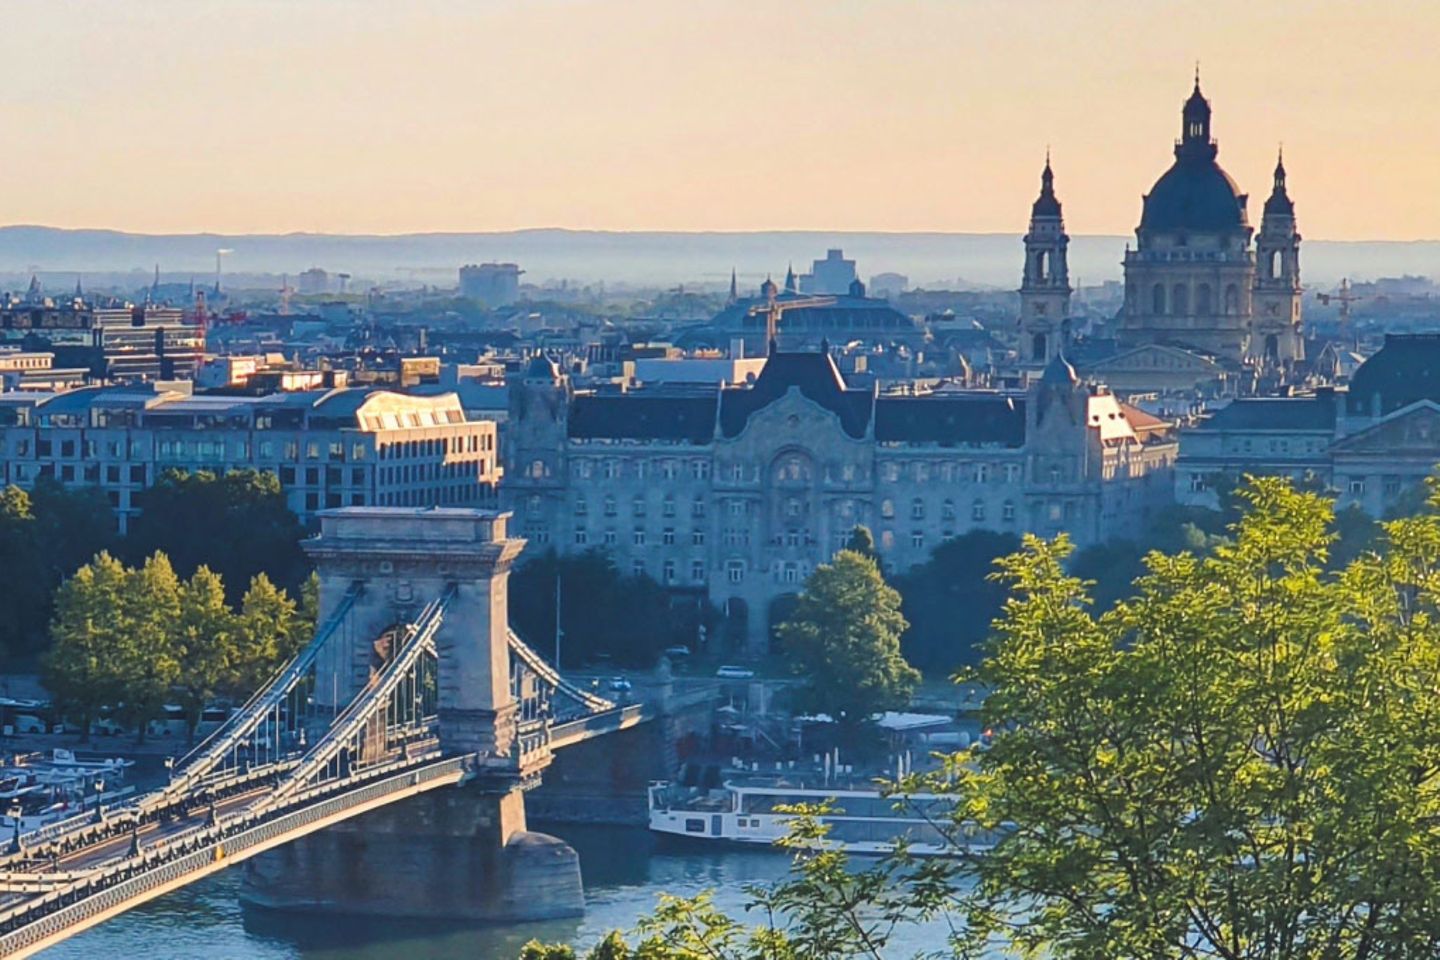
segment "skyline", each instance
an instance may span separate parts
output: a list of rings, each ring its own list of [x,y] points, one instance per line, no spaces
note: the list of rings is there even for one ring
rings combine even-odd
[[[1440,145],[1437,125],[1391,119],[1426,116],[1440,93],[1425,41],[1440,25],[1440,9],[1409,0],[1364,10],[1332,0],[1263,6],[1217,0],[1203,19],[1178,18],[1167,5],[896,2],[762,4],[497,0],[481,4],[428,0],[397,10],[375,0],[153,2],[140,5],[22,1],[14,9],[12,82],[0,96],[12,132],[46,130],[45,137],[19,135],[2,166],[13,187],[0,222],[152,233],[395,233],[493,231],[539,228],[721,232],[772,230],[1022,233],[1048,145],[1071,234],[1129,235],[1138,221],[1141,195],[1166,168],[1196,59],[1213,109],[1221,163],[1248,194],[1254,224],[1282,141],[1302,232],[1309,238],[1407,240],[1440,238],[1440,193],[1423,188]]]

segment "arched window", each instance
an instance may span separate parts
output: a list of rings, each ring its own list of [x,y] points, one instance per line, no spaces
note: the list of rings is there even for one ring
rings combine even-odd
[[[1032,343],[1032,360],[1039,362],[1047,359],[1047,351],[1046,336],[1042,333],[1033,334]]]
[[[881,505],[881,518],[890,519],[894,517],[894,506],[893,501],[889,499],[884,499]]]
[[[1212,304],[1211,289],[1209,285],[1205,283],[1200,283],[1196,289],[1196,301],[1195,310],[1198,315],[1209,315],[1212,311]]]
[[[1044,250],[1037,251],[1035,262],[1035,279],[1038,281],[1045,281],[1047,277],[1048,257],[1048,251]]]
[[[1153,286],[1152,293],[1152,312],[1157,315],[1163,315],[1165,312],[1165,289],[1163,284],[1158,283]]]
[[[1175,284],[1172,293],[1172,297],[1171,312],[1176,315],[1187,315],[1189,312],[1189,307],[1188,286],[1181,284]]]
[[[1267,260],[1267,278],[1272,279],[1277,278],[1281,272],[1281,251],[1277,249],[1271,252]]]
[[[1230,284],[1225,288],[1224,303],[1224,310],[1225,314],[1229,315],[1238,314],[1240,307],[1239,288],[1234,284]]]

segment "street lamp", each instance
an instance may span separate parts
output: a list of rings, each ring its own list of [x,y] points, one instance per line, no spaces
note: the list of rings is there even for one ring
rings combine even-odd
[[[95,810],[93,822],[98,824],[103,822],[102,801],[103,793],[105,789],[105,780],[102,778],[97,778],[94,782],[96,794]]]
[[[173,782],[173,771],[175,764],[175,758],[172,756],[167,756],[164,760],[164,765],[167,772],[167,783]]]

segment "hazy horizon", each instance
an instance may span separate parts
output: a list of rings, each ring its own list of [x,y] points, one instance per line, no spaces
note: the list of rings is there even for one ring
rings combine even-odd
[[[879,272],[905,273],[915,285],[1013,288],[1018,282],[1024,254],[1020,234],[791,231],[692,232],[532,230],[493,232],[408,234],[397,236],[326,234],[136,234],[37,227],[0,227],[0,273],[14,283],[34,272],[70,288],[73,276],[106,272],[148,278],[157,263],[166,283],[213,277],[215,248],[227,248],[226,275],[294,275],[312,266],[380,281],[400,279],[442,286],[454,285],[460,264],[489,260],[516,261],[526,272],[525,281],[570,280],[652,286],[685,283],[727,284],[732,267],[739,271],[742,286],[755,287],[767,275],[781,277],[790,265],[802,273],[830,247],[842,247],[866,281]],[[1325,288],[1348,276],[1355,281],[1410,274],[1434,276],[1440,260],[1440,243],[1419,241],[1305,241],[1301,277],[1310,288]],[[1069,257],[1072,282],[1078,285],[1121,279],[1120,263],[1127,240],[1125,236],[1072,234]]]
[[[420,0],[401,5],[372,0],[155,0],[142,4],[16,0],[10,5],[11,71],[1,98],[11,131],[43,131],[7,153],[1,222],[162,234],[198,232],[399,235],[537,229],[716,232],[797,230],[1008,234],[1022,232],[1048,144],[1072,235],[1128,235],[1139,216],[1140,197],[1166,167],[1197,58],[1214,111],[1221,162],[1248,194],[1255,221],[1282,140],[1303,234],[1313,238],[1411,240],[1440,238],[1440,191],[1424,189],[1440,145],[1440,126],[1427,121],[1440,90],[1430,39],[1440,31],[1440,5],[1413,0],[1358,7],[1344,0],[1213,1],[1200,11],[1157,3],[1018,4],[1004,0],[795,1],[781,6],[746,1]]]

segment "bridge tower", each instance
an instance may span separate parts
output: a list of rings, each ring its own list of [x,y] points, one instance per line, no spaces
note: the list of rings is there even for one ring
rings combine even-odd
[[[523,789],[538,782],[539,770],[551,759],[548,751],[522,751],[517,740],[517,704],[512,692],[507,591],[509,568],[525,543],[506,532],[510,514],[462,508],[349,507],[320,512],[321,533],[303,545],[315,563],[320,583],[318,623],[326,623],[358,584],[341,632],[317,661],[315,703],[342,707],[359,693],[386,651],[374,642],[393,626],[412,622],[425,604],[444,599],[446,611],[436,636],[440,742],[446,753],[476,756],[478,775],[461,789],[428,794],[356,817],[247,862],[246,898],[270,906],[384,915],[492,921],[539,919],[580,914],[583,908],[578,856],[560,840],[526,830]]]

